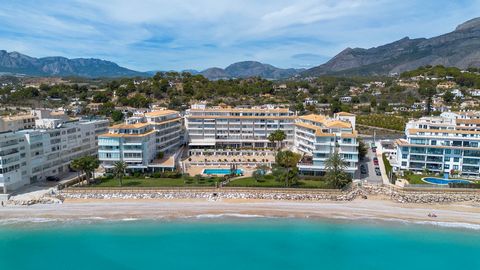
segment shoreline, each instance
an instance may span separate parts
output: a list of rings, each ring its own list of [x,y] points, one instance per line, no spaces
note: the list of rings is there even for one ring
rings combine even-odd
[[[290,201],[247,199],[222,199],[216,200],[194,199],[66,199],[63,204],[39,204],[28,206],[9,206],[0,208],[0,225],[35,222],[62,221],[86,221],[105,220],[109,221],[146,220],[174,220],[212,218],[282,218],[303,219],[356,220],[371,220],[401,222],[436,225],[444,227],[451,227],[468,228],[480,230],[480,205],[476,203],[432,204],[403,204],[390,201],[381,196],[372,197],[367,200],[357,199],[350,201]],[[436,213],[436,218],[428,217],[428,213]]]

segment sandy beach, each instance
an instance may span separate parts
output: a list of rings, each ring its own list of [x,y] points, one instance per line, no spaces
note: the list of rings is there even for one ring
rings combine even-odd
[[[45,219],[60,220],[67,220],[110,219],[114,220],[131,219],[162,219],[216,217],[239,217],[243,216],[302,218],[353,219],[351,220],[368,219],[420,222],[456,227],[471,227],[480,228],[480,205],[471,204],[438,204],[434,205],[416,204],[401,204],[380,198],[358,199],[348,202],[315,202],[252,200],[229,200],[225,199],[216,201],[197,199],[182,200],[178,199],[169,200],[147,199],[139,200],[117,199],[103,200],[81,199],[68,199],[62,204],[40,204],[29,206],[9,206],[0,209],[0,221],[7,223],[13,220],[24,221]],[[428,217],[428,213],[435,213],[437,217]]]

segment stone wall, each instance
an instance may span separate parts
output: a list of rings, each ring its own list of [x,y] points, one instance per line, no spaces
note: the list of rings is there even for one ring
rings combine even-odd
[[[70,199],[204,199],[208,200],[229,199],[256,199],[275,200],[298,201],[349,201],[359,198],[368,199],[369,196],[382,195],[397,203],[419,203],[424,204],[469,202],[480,203],[480,190],[458,190],[452,189],[436,190],[416,189],[400,188],[393,186],[354,185],[346,191],[334,190],[283,189],[253,188],[236,189],[230,188],[215,189],[211,188],[201,189],[184,189],[180,188],[164,189],[121,189],[115,188],[109,189],[69,188],[58,191],[54,194],[47,196],[35,201],[17,202],[7,202],[13,204],[28,205],[38,203],[61,203],[65,198]]]

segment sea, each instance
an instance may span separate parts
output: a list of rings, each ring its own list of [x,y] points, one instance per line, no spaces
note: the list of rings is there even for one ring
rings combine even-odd
[[[480,228],[466,224],[416,223],[397,221],[357,220],[336,220],[269,218],[254,216],[215,216],[203,215],[184,219],[139,220],[135,219],[109,220],[100,219],[84,220],[0,220],[0,269],[34,269],[38,270],[49,269],[83,270],[106,269],[199,269],[253,270],[260,269],[343,269],[347,270],[360,269],[370,270],[381,269],[389,270],[440,269],[480,269]]]

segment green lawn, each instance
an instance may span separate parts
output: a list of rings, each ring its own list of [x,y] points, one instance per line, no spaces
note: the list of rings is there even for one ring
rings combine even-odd
[[[285,183],[280,181],[276,181],[274,178],[267,176],[257,182],[253,177],[248,177],[244,178],[234,179],[229,182],[227,186],[230,187],[262,187],[281,188],[285,187]],[[300,179],[296,185],[292,186],[292,188],[315,188],[330,189],[329,185],[325,181],[319,180],[312,180]]]
[[[427,177],[438,177],[433,175],[429,175],[419,174],[421,175],[416,174],[412,174],[410,175],[406,175],[405,177],[409,182],[411,184],[424,184],[429,185],[430,183],[425,182],[421,180],[422,178]]]
[[[197,180],[193,177],[187,179],[179,178],[127,178],[123,179],[123,187],[199,187],[214,187],[217,183],[223,181],[223,178],[205,178]],[[92,187],[120,187],[118,179],[115,178],[107,179],[100,179],[99,182],[89,185]]]

